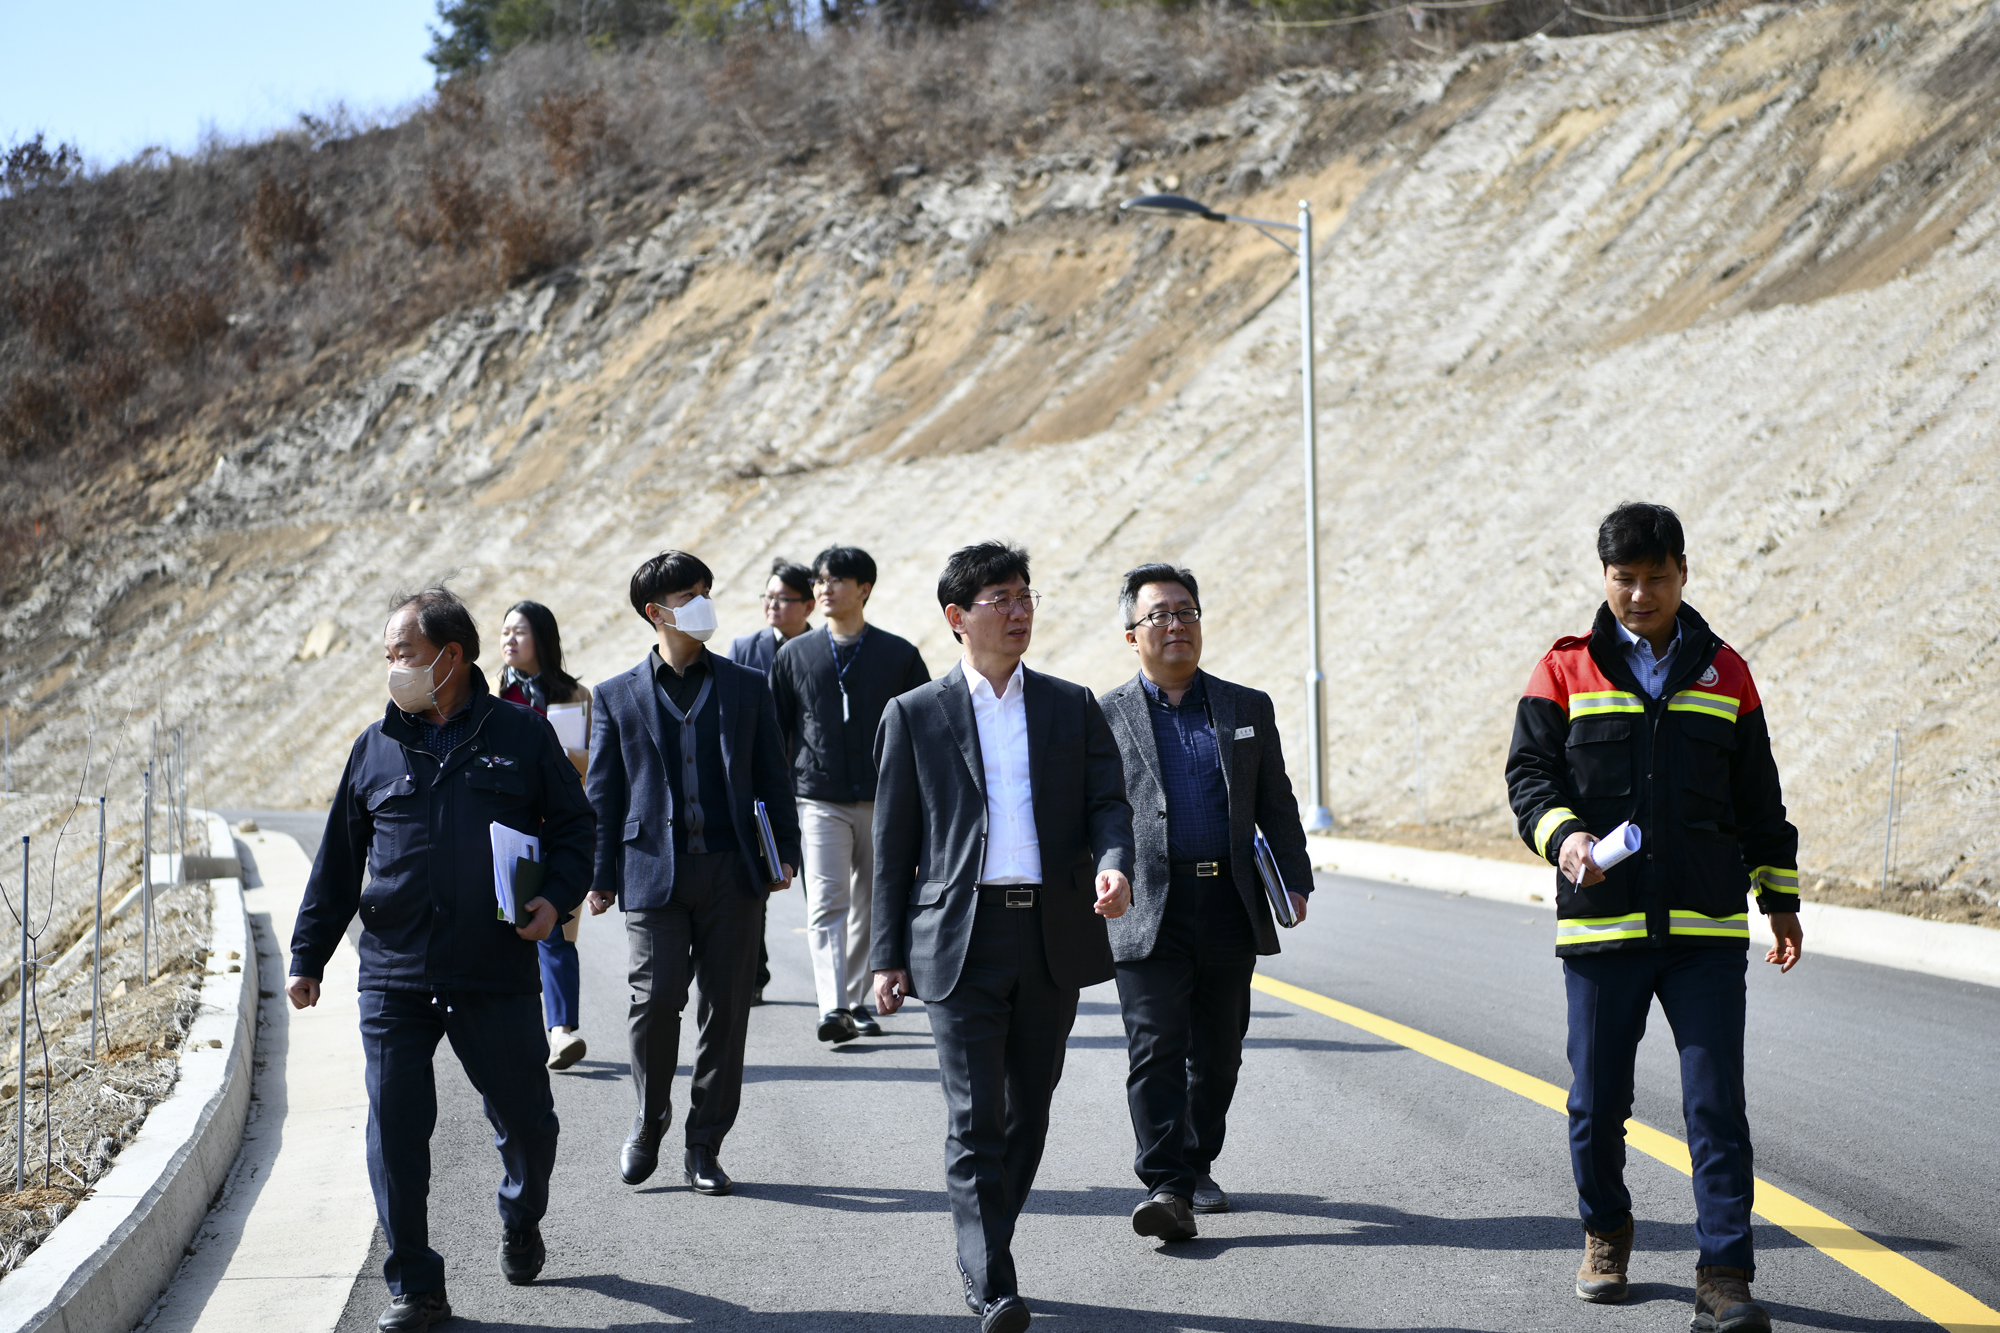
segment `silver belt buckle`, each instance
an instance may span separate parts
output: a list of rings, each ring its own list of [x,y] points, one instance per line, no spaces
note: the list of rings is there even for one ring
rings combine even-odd
[[[1035,890],[1031,888],[1021,888],[1009,887],[1005,893],[1005,906],[1010,909],[1032,908],[1035,904]]]
[[[1220,872],[1220,863],[1212,861],[1200,862],[1195,864],[1195,876],[1200,877],[1218,877]]]

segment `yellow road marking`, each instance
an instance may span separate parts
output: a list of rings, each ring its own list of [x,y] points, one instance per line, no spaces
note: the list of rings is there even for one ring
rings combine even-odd
[[[1754,1212],[1847,1267],[1952,1333],[2000,1333],[2000,1313],[1913,1261],[1862,1234],[1833,1217],[1759,1178],[1755,1183]],[[1398,1044],[1566,1115],[1567,1092],[1555,1085],[1408,1026],[1258,973],[1252,980],[1253,988]],[[1692,1175],[1690,1152],[1683,1140],[1635,1120],[1626,1121],[1627,1144],[1682,1173]]]

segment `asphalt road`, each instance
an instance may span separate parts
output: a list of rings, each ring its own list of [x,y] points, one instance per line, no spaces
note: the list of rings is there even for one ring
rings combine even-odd
[[[1124,1043],[1112,987],[1085,993],[1045,1161],[1016,1242],[1023,1292],[1040,1320],[1082,1329],[1274,1330],[1337,1327],[1395,1330],[1684,1329],[1692,1291],[1692,1206],[1687,1178],[1636,1152],[1628,1169],[1640,1221],[1633,1299],[1623,1307],[1585,1307],[1569,1292],[1580,1244],[1560,1116],[1515,1095],[1322,1016],[1259,995],[1228,1147],[1215,1172],[1238,1208],[1202,1221],[1199,1241],[1165,1248],[1131,1234],[1126,1217],[1139,1197],[1123,1095]],[[922,1007],[886,1021],[888,1036],[831,1049],[817,1043],[799,892],[773,899],[771,1003],[753,1013],[744,1110],[721,1155],[739,1190],[724,1199],[693,1195],[670,1163],[637,1190],[618,1180],[615,1158],[633,1109],[622,1037],[624,941],[615,913],[588,921],[583,934],[587,1060],[555,1081],[564,1135],[545,1232],[551,1260],[534,1287],[510,1288],[497,1275],[496,1160],[477,1100],[448,1053],[441,1055],[431,1220],[463,1329],[632,1328],[678,1323],[778,1331],[966,1329],[942,1188],[942,1106]],[[1759,1174],[1914,1258],[1990,1304],[2000,1303],[2000,991],[1812,956],[1788,977],[1753,966],[1750,1085]],[[1265,971],[1566,1085],[1561,988],[1550,915],[1417,889],[1323,876],[1312,916]],[[1914,1330],[1936,1327],[1831,1259],[1778,1229],[1759,1225],[1759,1294],[1785,1328]],[[1679,1134],[1677,1064],[1658,1013],[1640,1064],[1639,1118]],[[338,1326],[365,1331],[383,1304],[379,1238]]]

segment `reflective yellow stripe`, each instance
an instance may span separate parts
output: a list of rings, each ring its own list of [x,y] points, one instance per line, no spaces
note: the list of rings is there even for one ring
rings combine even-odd
[[[1733,723],[1737,720],[1740,709],[1740,698],[1693,690],[1684,690],[1672,697],[1668,704],[1669,711],[1682,711],[1695,712],[1718,717]]]
[[[1617,917],[1557,919],[1557,945],[1602,942],[1646,938],[1646,915],[1642,912]]]
[[[1535,844],[1538,855],[1547,860],[1547,844],[1554,831],[1564,823],[1570,821],[1581,822],[1575,812],[1565,807],[1556,807],[1546,812],[1538,822],[1535,828]]]
[[[1694,912],[1672,911],[1669,915],[1670,934],[1681,936],[1733,937],[1747,939],[1749,932],[1747,914],[1741,913],[1725,917],[1711,917]]]
[[[1754,892],[1771,891],[1792,894],[1798,893],[1798,871],[1794,868],[1785,868],[1769,866],[1758,866],[1752,874]]]
[[[1569,700],[1569,719],[1572,723],[1580,717],[1611,713],[1644,713],[1644,705],[1637,695],[1623,691],[1606,691],[1572,693]]]

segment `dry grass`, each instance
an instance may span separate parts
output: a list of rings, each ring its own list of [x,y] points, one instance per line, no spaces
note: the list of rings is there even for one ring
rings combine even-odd
[[[154,470],[137,463],[148,443],[195,431],[215,450],[245,438],[308,390],[345,377],[442,313],[661,221],[687,195],[707,196],[762,173],[807,171],[889,192],[910,178],[982,159],[1109,143],[1140,156],[1159,143],[1174,112],[1227,99],[1282,68],[1448,50],[1473,37],[1509,37],[1544,25],[1552,0],[1505,0],[1484,9],[1432,15],[1418,32],[1403,9],[1352,28],[1275,28],[1243,10],[1114,8],[1066,0],[1016,4],[978,22],[946,27],[849,26],[814,33],[747,33],[717,42],[668,41],[612,54],[556,43],[525,46],[478,75],[457,78],[403,122],[363,126],[339,113],[254,143],[212,144],[190,157],[155,153],[95,174],[35,140],[0,159],[0,584],[17,596],[38,562],[87,533],[140,514]],[[1285,8],[1292,17],[1353,12],[1351,0]],[[1645,0],[1602,0],[1641,10]]]

